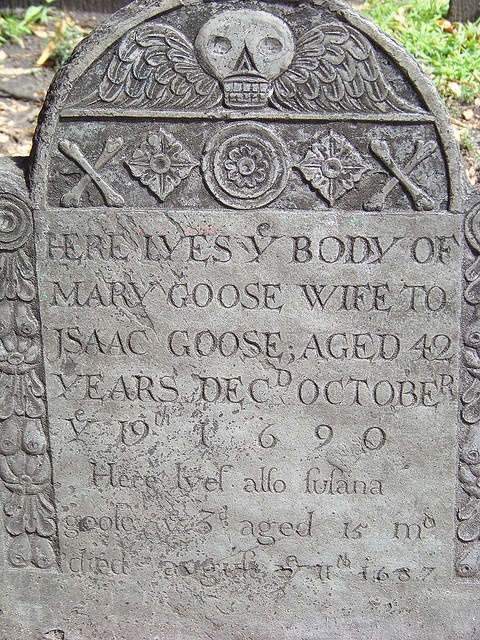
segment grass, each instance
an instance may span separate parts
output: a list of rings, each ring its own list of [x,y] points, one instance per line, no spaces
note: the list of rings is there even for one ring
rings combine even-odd
[[[449,22],[446,18],[448,11],[448,0],[418,0],[409,3],[399,2],[395,0],[369,0],[359,9],[362,13],[374,21],[379,27],[399,41],[423,66],[425,70],[431,77],[443,97],[452,97],[465,103],[472,102],[474,98],[480,96],[480,22],[463,24]]]
[[[56,17],[54,29],[50,36],[50,39],[44,49],[36,63],[37,67],[48,63],[58,69],[71,55],[75,47],[85,36],[87,32],[75,23],[71,17],[63,13],[59,13]]]
[[[50,11],[48,6],[29,6],[24,13],[0,12],[0,45],[11,39],[18,44],[22,45],[22,37],[34,34],[34,25],[45,24],[48,20],[50,16]]]
[[[37,64],[49,63],[57,68],[67,60],[80,40],[86,35],[86,31],[81,28],[65,13],[45,5],[40,6],[32,5],[23,12],[0,12],[0,45],[12,40],[23,47],[23,37],[33,35],[45,38],[47,43],[45,48]],[[38,29],[39,25],[48,25],[50,28],[53,24],[53,29],[48,35],[45,29]],[[56,0],[46,0],[47,5],[52,4]]]
[[[471,165],[475,167],[476,171],[480,171],[480,149],[478,143],[473,136],[471,131],[466,130],[460,138],[459,144],[460,148],[464,155],[469,156],[471,160]]]
[[[54,46],[54,50],[51,57],[53,65],[58,68],[70,57],[75,47],[85,36],[86,32],[81,28],[70,18],[65,16],[57,22],[54,32],[53,40]]]

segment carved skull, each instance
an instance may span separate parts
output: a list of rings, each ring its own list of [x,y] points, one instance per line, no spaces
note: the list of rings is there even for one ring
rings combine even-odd
[[[295,49],[293,34],[287,24],[279,18],[267,12],[247,9],[220,13],[208,21],[200,30],[195,43],[198,59],[207,71],[216,77],[222,84],[227,106],[241,108],[266,106],[271,92],[271,81],[287,70],[293,60]]]

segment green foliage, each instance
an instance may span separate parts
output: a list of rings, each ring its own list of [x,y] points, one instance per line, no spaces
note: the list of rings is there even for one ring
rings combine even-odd
[[[78,26],[71,20],[64,19],[57,24],[53,39],[54,49],[50,58],[54,66],[58,68],[70,57],[75,47],[85,36],[85,31]]]
[[[453,97],[468,103],[480,95],[480,19],[475,23],[450,23],[446,18],[448,11],[448,0],[417,0],[407,4],[393,0],[369,0],[360,10],[408,49],[422,65],[444,97]]]
[[[460,138],[460,147],[463,152],[471,157],[472,162],[478,171],[480,168],[480,149],[477,141],[474,136],[470,130],[465,130],[464,134]]]
[[[50,16],[50,11],[48,7],[44,5],[38,6],[30,6],[22,13],[0,12],[0,44],[4,43],[9,39],[13,40],[22,45],[21,38],[33,34],[32,25],[41,23],[45,24]],[[47,0],[47,4],[51,3],[55,0]]]

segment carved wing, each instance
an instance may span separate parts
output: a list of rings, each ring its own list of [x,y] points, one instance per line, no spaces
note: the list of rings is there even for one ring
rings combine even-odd
[[[123,106],[168,107],[186,107],[191,106],[211,108],[222,102],[222,91],[217,81],[203,70],[197,61],[193,46],[182,33],[167,25],[147,24],[129,33],[121,40],[107,69],[106,74],[98,90],[97,100]]]
[[[397,111],[418,112],[417,108],[396,96],[383,75],[373,49],[365,37],[359,33],[341,24],[328,23],[314,27],[299,38],[295,57],[289,69],[276,79],[273,84],[272,104],[278,108],[312,111],[319,108],[336,111],[366,111],[385,112],[393,110]]]

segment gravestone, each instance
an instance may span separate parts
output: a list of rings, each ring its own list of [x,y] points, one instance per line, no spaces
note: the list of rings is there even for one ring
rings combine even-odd
[[[0,188],[0,403],[1,553],[0,638],[11,639],[278,640],[479,638],[480,470],[480,198],[464,188],[462,166],[445,109],[422,70],[401,47],[352,10],[333,2],[164,1],[135,3],[117,13],[80,45],[49,90],[29,161],[4,160]]]

